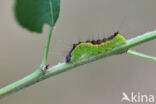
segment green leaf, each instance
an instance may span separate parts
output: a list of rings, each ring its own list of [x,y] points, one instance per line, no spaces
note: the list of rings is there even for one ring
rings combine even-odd
[[[25,28],[31,31],[40,33],[42,32],[42,28],[44,24],[48,24],[52,26],[54,26],[59,16],[60,6],[60,0],[16,0],[15,5],[15,16],[20,25]]]

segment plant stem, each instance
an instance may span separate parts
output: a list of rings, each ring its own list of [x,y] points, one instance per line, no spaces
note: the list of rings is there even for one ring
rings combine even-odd
[[[43,71],[44,66],[47,64],[48,53],[49,51],[50,42],[52,34],[53,28],[51,25],[49,28],[49,32],[48,33],[46,45],[43,58],[41,66]]]
[[[137,45],[148,41],[154,39],[156,39],[156,31],[152,31],[154,32],[149,32],[144,34],[131,39],[127,40],[127,44],[122,45],[113,49],[112,50],[94,57],[89,57],[91,58],[82,61],[78,63],[74,63],[68,64],[64,63],[60,63],[57,65],[56,65],[49,69],[49,72],[48,72],[44,75],[37,81],[40,81],[46,79],[49,77],[53,76],[66,71],[74,68],[84,64],[89,63],[93,61],[95,61],[99,59],[114,55],[114,54],[119,53],[123,51],[133,47]]]
[[[44,53],[44,56],[42,62],[41,67],[36,70],[36,71],[20,80],[15,82],[16,83],[11,84],[8,86],[1,89],[0,90],[0,98],[6,96],[8,93],[11,94],[31,85],[34,83],[36,83],[37,80],[44,74],[43,69],[44,71],[44,67],[47,63],[48,54],[50,43],[52,33],[53,29],[52,25],[51,27],[50,25],[48,34],[47,38],[46,45]]]
[[[18,81],[16,81],[16,82],[9,85],[1,89],[0,90],[0,99],[6,96],[14,93],[18,91],[23,89],[24,88],[30,86],[28,85],[32,85],[32,83],[36,83],[36,79],[37,81],[38,77],[39,79],[43,72],[40,68],[36,70],[36,71],[29,75]]]
[[[0,98],[4,97],[5,96],[12,94],[10,93],[17,92],[19,90],[34,84],[42,80],[46,79],[50,77],[66,71],[74,68],[84,64],[89,63],[93,61],[95,61],[99,59],[113,55],[117,53],[123,52],[124,51],[139,44],[143,43],[156,38],[156,31],[151,32],[145,33],[145,34],[131,39],[127,41],[127,44],[122,45],[111,50],[105,53],[101,54],[100,55],[91,57],[80,62],[70,63],[69,64],[65,63],[59,63],[59,64],[54,66],[50,68],[48,72],[44,74],[40,74],[43,72],[39,69],[35,72],[20,80],[1,89],[0,90]]]
[[[139,57],[149,60],[154,61],[156,61],[156,57],[147,55],[142,53],[137,52],[132,50],[128,50],[127,53],[127,54]]]
[[[0,99],[6,96],[16,92],[35,83],[39,80],[38,79],[45,74],[43,71],[45,66],[47,63],[48,54],[49,50],[50,42],[52,34],[54,24],[53,9],[52,1],[50,0],[49,1],[49,5],[51,20],[51,27],[50,25],[48,34],[47,38],[46,45],[44,52],[44,54],[42,62],[41,67],[36,70],[36,71],[20,80],[13,83],[5,87],[0,89]]]

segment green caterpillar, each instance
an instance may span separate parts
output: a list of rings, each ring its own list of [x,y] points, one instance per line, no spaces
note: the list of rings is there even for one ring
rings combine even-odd
[[[85,58],[89,58],[88,57],[97,55],[108,51],[120,45],[125,44],[126,44],[126,39],[120,34],[118,33],[120,32],[115,32],[117,33],[113,33],[115,34],[107,38],[101,39],[103,40],[98,39],[100,40],[95,40],[89,41],[89,40],[85,42],[80,42],[76,44],[75,45],[74,43],[72,48],[66,57],[66,63],[77,62],[75,61],[80,61]]]

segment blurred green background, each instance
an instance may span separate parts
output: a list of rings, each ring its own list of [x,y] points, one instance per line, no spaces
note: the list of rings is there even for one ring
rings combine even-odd
[[[142,94],[152,94],[156,96],[156,63],[136,57],[127,55],[119,55],[103,59],[74,69],[77,70],[72,70],[48,79],[41,82],[12,95],[7,97],[0,101],[0,104],[119,104],[122,96],[122,92],[131,93],[132,91],[136,93],[139,92]],[[118,31],[128,39],[149,31],[156,30],[156,0],[61,0],[61,9],[60,16],[56,25],[56,27],[53,33],[51,47],[48,62],[51,66],[64,61],[64,58],[72,46],[72,44],[81,40],[96,39],[111,36],[114,32]],[[20,27],[15,20],[13,12],[13,8],[14,0],[0,0],[0,71],[0,88],[5,86],[29,74],[39,67],[43,54],[43,50],[45,46],[46,36],[49,27],[45,24],[42,35],[30,32]],[[145,53],[156,56],[156,39],[147,43],[138,46],[132,49]]]

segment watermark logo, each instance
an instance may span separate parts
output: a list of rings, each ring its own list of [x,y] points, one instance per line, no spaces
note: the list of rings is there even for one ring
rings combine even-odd
[[[139,92],[136,93],[132,92],[129,94],[125,93],[127,92],[122,92],[122,95],[121,102],[125,102],[136,103],[149,103],[147,104],[152,103],[156,102],[153,100],[155,100],[155,96],[151,94],[148,95],[144,94],[143,94]]]

